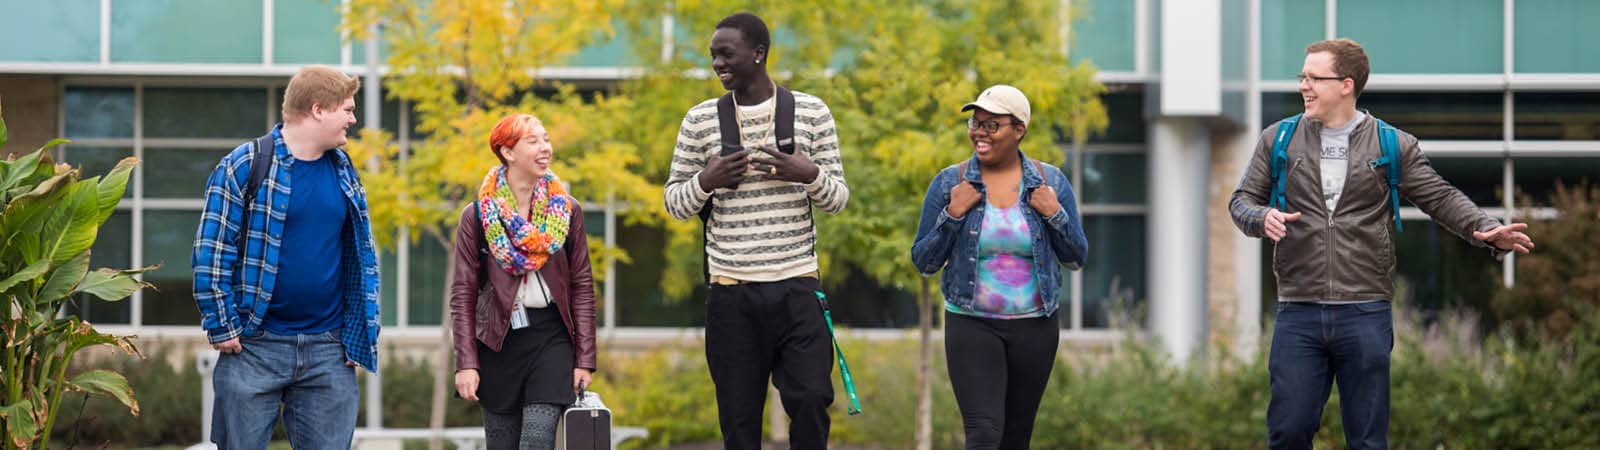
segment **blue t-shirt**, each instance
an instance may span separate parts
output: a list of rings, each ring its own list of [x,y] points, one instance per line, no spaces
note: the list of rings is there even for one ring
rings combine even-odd
[[[320,159],[312,161],[295,160],[290,169],[291,193],[284,223],[277,275],[272,298],[262,325],[267,332],[280,335],[314,334],[340,328],[343,296],[341,278],[342,238],[347,219],[348,201],[341,188],[335,165],[336,156],[325,153]]]

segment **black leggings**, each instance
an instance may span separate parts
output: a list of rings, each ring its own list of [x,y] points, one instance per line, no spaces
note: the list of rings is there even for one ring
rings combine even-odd
[[[962,414],[967,449],[1028,449],[1035,417],[1052,369],[1059,341],[1059,328],[1054,314],[1047,317],[1023,319],[988,319],[946,312],[945,343],[948,372],[957,402]]]

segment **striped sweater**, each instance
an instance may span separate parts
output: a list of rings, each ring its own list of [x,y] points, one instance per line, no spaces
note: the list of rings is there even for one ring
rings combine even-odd
[[[815,249],[816,236],[811,209],[813,205],[829,213],[840,212],[847,203],[849,191],[844,179],[835,124],[829,108],[817,97],[795,91],[795,151],[808,157],[820,169],[817,179],[808,184],[769,179],[765,174],[749,173],[735,188],[721,188],[710,194],[699,186],[698,175],[705,167],[710,156],[719,151],[721,139],[716,98],[704,101],[689,110],[681,125],[664,194],[666,210],[679,220],[695,217],[704,204],[715,195],[706,246],[710,274],[746,281],[767,282],[792,278],[818,270]],[[772,108],[743,109],[742,140],[747,148],[764,145],[775,148]],[[766,153],[752,153],[754,159],[770,158]]]

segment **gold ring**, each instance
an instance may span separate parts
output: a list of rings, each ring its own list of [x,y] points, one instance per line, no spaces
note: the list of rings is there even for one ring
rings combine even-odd
[[[769,166],[769,173],[772,177],[776,175],[776,167],[774,166]]]

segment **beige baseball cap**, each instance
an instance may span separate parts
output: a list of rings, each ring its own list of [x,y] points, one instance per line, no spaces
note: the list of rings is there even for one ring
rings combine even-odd
[[[981,92],[975,101],[966,104],[962,107],[962,111],[968,111],[974,108],[980,108],[993,114],[1010,114],[1025,125],[1029,122],[1031,114],[1031,108],[1025,95],[1017,88],[1009,85],[999,84],[990,87]]]

